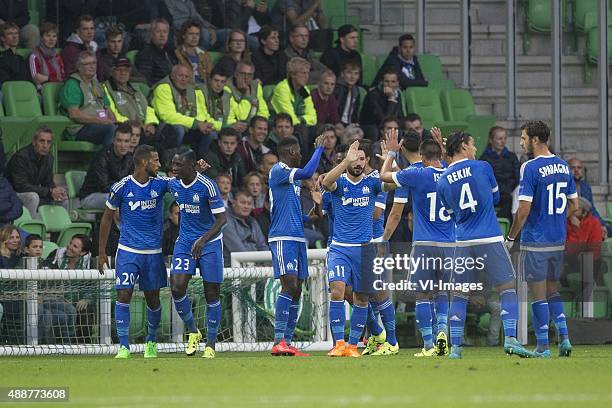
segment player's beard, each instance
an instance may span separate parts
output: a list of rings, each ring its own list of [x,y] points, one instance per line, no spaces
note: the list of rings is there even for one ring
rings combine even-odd
[[[347,170],[347,171],[350,175],[354,177],[358,177],[363,174],[364,168],[359,166],[357,167],[349,167]]]

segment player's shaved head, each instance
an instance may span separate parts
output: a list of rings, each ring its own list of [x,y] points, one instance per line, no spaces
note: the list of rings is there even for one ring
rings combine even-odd
[[[146,162],[150,159],[151,155],[151,154],[155,152],[155,150],[152,146],[148,145],[139,145],[135,150],[133,154],[134,163],[135,167],[144,162]]]
[[[195,152],[193,150],[189,149],[184,152],[180,153],[178,156],[187,163],[195,163],[197,159],[196,156]]]
[[[277,150],[281,161],[292,167],[295,167],[299,165],[302,157],[301,155],[299,142],[294,136],[290,136],[280,140],[277,145]]]
[[[418,153],[421,142],[421,138],[419,134],[415,131],[411,129],[411,130],[406,131],[402,137],[403,142],[402,147],[411,153]]]
[[[188,150],[174,156],[172,160],[172,169],[178,179],[185,180],[188,184],[194,179],[196,175],[195,164],[197,159],[195,154],[192,150]]]
[[[441,153],[442,155],[441,146],[433,140],[429,139],[422,142],[419,149],[422,159],[428,161],[436,161],[441,159]]]

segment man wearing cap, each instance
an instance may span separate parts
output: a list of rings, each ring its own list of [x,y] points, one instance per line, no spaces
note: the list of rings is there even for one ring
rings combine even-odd
[[[321,57],[321,62],[324,64],[335,73],[338,78],[341,73],[341,68],[345,62],[350,61],[358,62],[359,67],[362,68],[362,63],[361,56],[357,50],[359,39],[359,34],[357,28],[349,24],[338,27],[338,35],[337,46],[326,50]]]

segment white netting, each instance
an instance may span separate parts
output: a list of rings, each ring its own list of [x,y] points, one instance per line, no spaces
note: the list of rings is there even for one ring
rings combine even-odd
[[[96,270],[19,269],[15,270],[0,270],[0,355],[49,354],[113,354],[118,349],[114,318],[114,303],[116,299],[114,270],[107,270],[103,276]],[[279,290],[278,281],[274,281],[270,252],[251,252],[232,255],[232,267],[224,270],[225,281],[221,288],[222,320],[218,335],[217,351],[263,351],[271,348],[273,337],[274,303]],[[299,317],[294,339],[298,346],[313,350],[329,348],[327,321],[327,293],[325,282],[325,250],[309,250],[310,276],[305,283]],[[162,352],[181,352],[185,348],[183,323],[174,308],[169,288],[161,290],[162,317],[158,335],[158,350]],[[143,351],[146,333],[146,305],[142,293],[135,289],[130,308],[130,341],[133,351]],[[197,324],[204,334],[206,305],[201,278],[193,277],[188,290]]]

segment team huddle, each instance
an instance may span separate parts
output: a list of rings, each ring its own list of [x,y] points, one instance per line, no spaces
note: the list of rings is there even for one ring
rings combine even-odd
[[[548,327],[552,316],[559,338],[559,356],[568,357],[571,352],[563,306],[557,287],[563,262],[566,216],[578,206],[576,188],[567,163],[549,152],[550,129],[542,121],[528,122],[521,129],[521,147],[534,158],[521,165],[519,209],[505,243],[494,210],[500,194],[490,164],[475,160],[476,149],[473,138],[465,132],[452,133],[444,142],[436,129],[433,138],[422,142],[398,137],[398,130],[387,131],[378,157],[382,163],[377,170],[370,143],[355,141],[347,148],[338,150],[334,169],[318,178],[322,191],[314,210],[329,218],[330,232],[326,269],[329,293],[329,323],[334,342],[329,357],[385,356],[398,354],[394,306],[388,290],[375,290],[375,280],[391,281],[392,270],[373,273],[375,259],[390,257],[388,239],[398,223],[385,222],[384,214],[387,192],[396,188],[394,202],[403,204],[411,197],[414,220],[411,258],[448,259],[485,259],[480,270],[448,267],[446,263],[420,263],[407,274],[410,282],[430,281],[460,284],[478,282],[481,276],[499,293],[504,334],[504,352],[525,357],[550,357]],[[144,293],[147,305],[148,330],[144,358],[157,357],[156,334],[162,316],[158,290],[168,284],[161,248],[163,197],[168,191],[179,205],[180,225],[171,265],[170,284],[175,307],[188,331],[186,354],[195,355],[203,337],[194,320],[186,287],[198,268],[202,277],[206,302],[206,343],[203,354],[204,358],[215,358],[215,344],[221,318],[220,289],[223,278],[222,228],[225,223],[225,208],[216,183],[199,172],[205,165],[190,151],[175,156],[172,165],[176,179],[157,176],[160,165],[156,151],[141,145],[134,154],[135,172],[112,186],[100,230],[100,272],[105,268],[105,249],[111,222],[119,216],[120,237],[115,266],[117,297],[115,316],[120,348],[116,358],[130,358],[128,334],[130,316],[129,305],[136,280]],[[309,356],[292,345],[304,280],[308,277],[307,241],[304,236],[304,222],[310,218],[302,212],[300,197],[301,180],[312,179],[321,157],[325,135],[315,139],[315,151],[303,168],[298,167],[302,160],[299,141],[291,136],[278,143],[279,162],[269,172],[271,223],[269,241],[275,278],[282,286],[275,305],[273,356]],[[469,293],[437,290],[434,285],[414,285],[416,322],[423,339],[423,347],[416,357],[445,356],[462,359],[462,343]],[[515,272],[508,251],[520,237],[519,271],[527,282],[533,297],[532,309],[537,348],[530,352],[516,339],[518,312]],[[345,300],[352,306],[349,337],[345,339]],[[363,352],[356,348],[365,331],[369,334]],[[410,163],[405,169],[398,169],[397,163]]]

